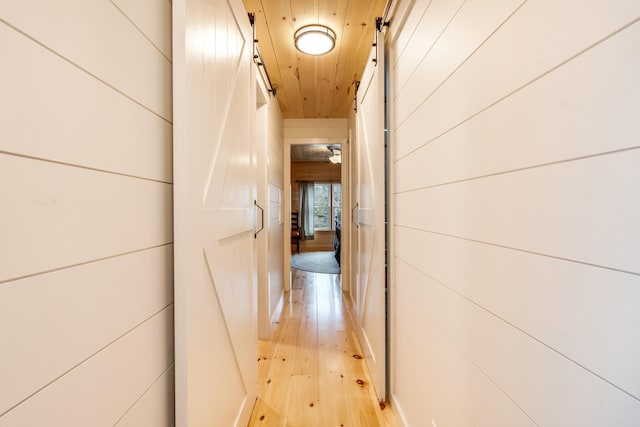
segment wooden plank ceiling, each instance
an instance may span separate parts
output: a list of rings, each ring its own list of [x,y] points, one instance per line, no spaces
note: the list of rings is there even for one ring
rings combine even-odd
[[[340,145],[320,144],[307,144],[303,145],[291,145],[291,162],[330,162],[329,158],[333,155],[333,152],[329,149],[340,150]]]
[[[386,0],[243,0],[247,11],[255,13],[255,21],[258,44],[265,66],[274,87],[277,91],[277,98],[284,118],[346,118],[353,105],[355,82],[360,79],[374,39],[375,18],[383,14]],[[294,32],[302,26],[319,23],[328,26],[336,32],[336,46],[333,51],[322,56],[310,56],[297,51],[294,45]]]

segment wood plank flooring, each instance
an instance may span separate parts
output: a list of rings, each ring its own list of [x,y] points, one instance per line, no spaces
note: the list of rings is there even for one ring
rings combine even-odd
[[[354,330],[347,312],[346,301],[343,297],[339,275],[310,273],[294,270],[292,291],[285,293],[285,304],[270,339],[259,341],[259,393],[249,426],[324,427],[398,427],[389,405],[383,410],[377,402]]]

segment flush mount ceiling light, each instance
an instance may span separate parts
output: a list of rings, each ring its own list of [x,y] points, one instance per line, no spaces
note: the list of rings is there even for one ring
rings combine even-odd
[[[303,53],[311,55],[322,55],[331,51],[335,46],[336,35],[334,31],[323,25],[307,25],[297,30],[294,36],[296,48]]]

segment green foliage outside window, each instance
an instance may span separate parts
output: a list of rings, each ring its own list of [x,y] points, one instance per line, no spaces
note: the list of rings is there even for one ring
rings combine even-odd
[[[334,229],[334,220],[340,221],[341,209],[341,185],[338,183],[315,183],[314,188],[314,220],[316,229]]]

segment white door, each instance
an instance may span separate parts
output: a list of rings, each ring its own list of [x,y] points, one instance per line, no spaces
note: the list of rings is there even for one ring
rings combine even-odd
[[[349,280],[350,285],[349,290],[352,306],[357,307],[359,285],[358,284],[359,273],[358,264],[359,259],[358,255],[359,249],[358,240],[359,242],[359,236],[357,212],[359,205],[359,172],[358,140],[352,136],[358,134],[357,129],[352,131],[350,128],[349,133],[349,168],[351,203],[351,217],[352,225],[350,228],[350,245],[352,256],[348,257],[350,265],[349,272],[350,275]]]
[[[257,202],[262,210],[259,220],[259,226],[264,226],[263,232],[258,233],[256,242],[258,265],[257,263],[258,293],[258,339],[268,339],[271,330],[269,291],[269,255],[270,225],[269,218],[267,154],[268,114],[267,94],[263,92],[261,87],[257,83],[256,88],[256,96],[257,100],[254,138],[253,142],[257,162],[256,166]]]
[[[385,400],[386,376],[385,267],[385,180],[384,157],[384,95],[383,46],[378,46],[373,49],[357,92],[357,147],[356,151],[358,159],[357,208],[358,235],[356,308],[359,325],[359,336],[379,400]],[[377,62],[372,61],[377,57]]]
[[[255,74],[252,62],[252,37],[247,15],[240,0],[174,0],[174,116],[175,294],[176,422],[177,427],[211,427],[246,426],[256,398],[257,366],[257,295],[254,229],[256,225],[255,196],[255,164],[251,131],[255,116]]]

